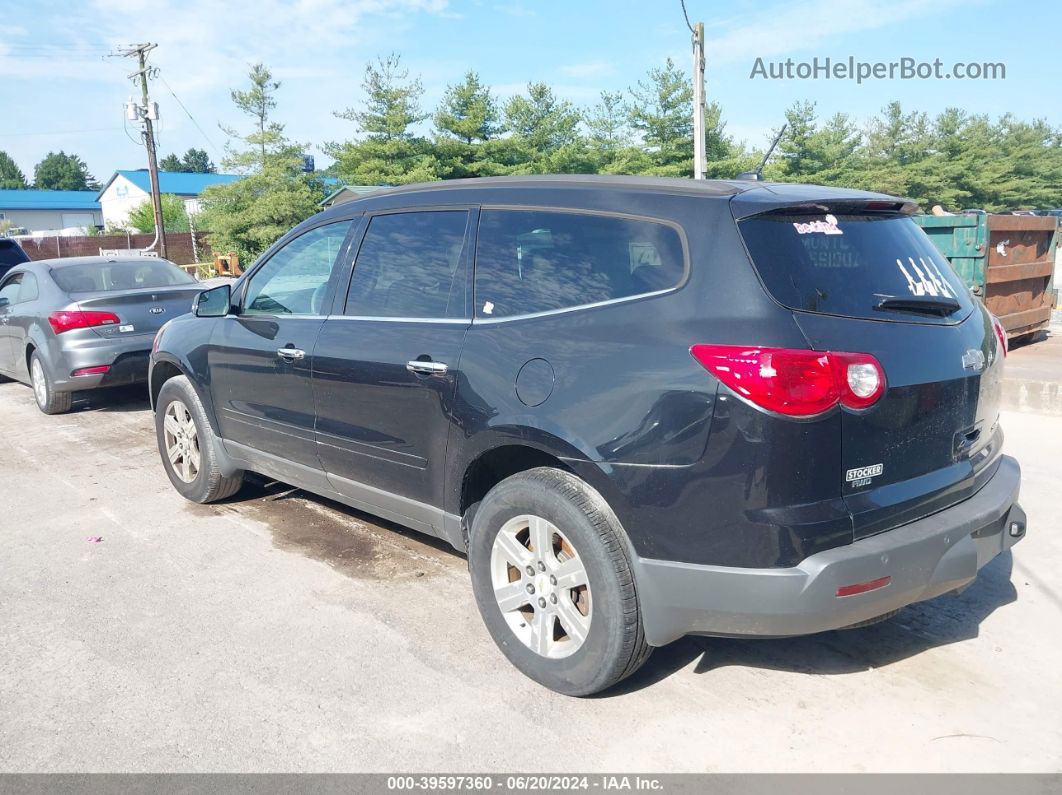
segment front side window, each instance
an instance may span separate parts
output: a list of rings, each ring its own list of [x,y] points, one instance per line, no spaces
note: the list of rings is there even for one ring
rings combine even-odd
[[[292,240],[271,256],[269,260],[251,276],[244,299],[242,315],[318,315],[324,312],[324,303],[331,274],[351,224],[348,220],[314,228]]]
[[[660,291],[678,286],[684,276],[685,264],[682,242],[677,229],[663,223],[619,217],[559,211],[483,210],[479,226],[475,279],[475,308],[478,317],[495,318],[557,310]]]
[[[357,257],[346,302],[345,314],[352,316],[426,318],[460,317],[464,314],[463,281],[458,275],[461,262],[468,215],[467,211],[438,211],[408,212],[380,215],[372,218]]]

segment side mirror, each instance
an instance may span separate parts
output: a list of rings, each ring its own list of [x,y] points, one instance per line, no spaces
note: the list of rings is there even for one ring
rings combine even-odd
[[[231,306],[231,290],[230,285],[226,284],[200,293],[196,298],[193,309],[194,313],[197,317],[223,317],[229,314]]]

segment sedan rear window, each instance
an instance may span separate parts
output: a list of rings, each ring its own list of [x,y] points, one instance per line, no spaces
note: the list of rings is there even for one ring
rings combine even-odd
[[[145,259],[133,261],[114,261],[60,266],[51,270],[52,277],[61,289],[68,293],[121,291],[142,288],[157,288],[195,283],[195,279],[167,260]]]
[[[917,225],[907,216],[872,214],[770,214],[744,219],[738,225],[755,267],[768,291],[777,301],[790,309],[859,318],[921,322],[956,323],[967,317],[974,304],[965,285]]]

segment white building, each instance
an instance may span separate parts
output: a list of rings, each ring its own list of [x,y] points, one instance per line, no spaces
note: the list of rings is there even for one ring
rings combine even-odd
[[[102,210],[103,224],[108,227],[123,227],[127,223],[130,213],[150,198],[150,176],[146,169],[116,171],[98,194],[97,199]],[[228,184],[241,178],[237,175],[201,173],[169,172],[159,171],[159,186],[161,194],[173,194],[183,199],[189,216],[200,211],[199,196],[208,186],[216,184]]]
[[[30,232],[44,232],[59,233],[64,230],[80,233],[83,228],[102,225],[101,205],[97,200],[95,191],[16,190],[0,190],[0,221],[10,222],[4,225]]]

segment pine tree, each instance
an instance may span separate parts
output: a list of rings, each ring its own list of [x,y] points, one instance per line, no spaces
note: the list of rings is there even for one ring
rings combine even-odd
[[[167,172],[181,172],[185,170],[182,160],[176,154],[172,153],[161,160],[158,164],[159,170]]]
[[[87,166],[81,158],[74,154],[69,155],[61,151],[57,153],[49,152],[43,160],[35,166],[34,180],[36,189],[51,190],[98,190],[99,186],[92,175],[88,171]]]
[[[195,173],[215,173],[216,169],[207,152],[203,149],[189,148],[186,152],[181,160],[182,169],[186,172]]]
[[[639,133],[653,163],[652,172],[662,175],[686,176],[692,173],[693,147],[692,106],[692,88],[686,77],[669,57],[663,67],[651,69],[646,79],[629,89],[630,99],[627,108],[630,127]]]
[[[408,71],[402,68],[399,55],[393,54],[367,66],[362,86],[366,96],[362,109],[350,108],[335,113],[336,117],[354,122],[359,138],[355,140],[329,143],[324,146],[325,152],[335,160],[332,171],[351,184],[403,184],[437,179],[437,172],[430,142],[415,132],[414,126],[428,117],[419,104],[423,89],[419,78],[410,78]]]
[[[11,157],[4,151],[0,151],[0,189],[26,189],[28,186],[24,174]]]

